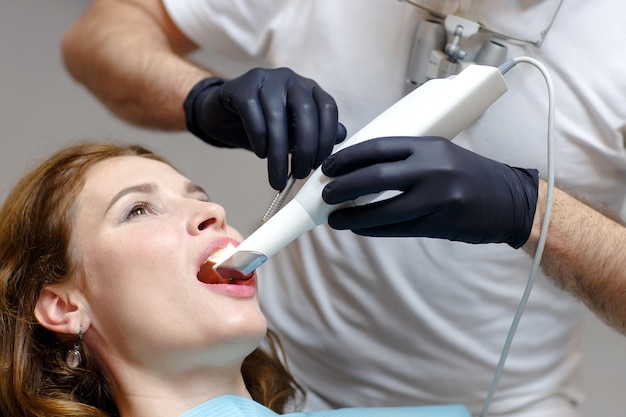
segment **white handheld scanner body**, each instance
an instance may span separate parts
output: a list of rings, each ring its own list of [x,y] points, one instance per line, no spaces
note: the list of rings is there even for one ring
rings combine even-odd
[[[451,139],[471,124],[508,89],[500,70],[496,67],[477,65],[471,65],[457,75],[449,78],[429,80],[394,104],[335,149],[336,151],[370,139],[393,136],[438,136]],[[385,194],[398,195],[396,190],[360,197],[356,200],[336,205],[329,205],[322,200],[322,190],[332,179],[324,175],[319,167],[308,179],[292,200],[242,242],[229,256],[213,267],[219,275],[229,278],[245,278],[269,258],[303,234],[326,221],[331,212],[345,206],[366,204],[376,199],[385,199]]]

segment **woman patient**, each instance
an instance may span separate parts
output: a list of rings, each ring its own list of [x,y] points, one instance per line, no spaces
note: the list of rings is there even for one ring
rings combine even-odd
[[[273,415],[284,412],[301,390],[281,362],[275,337],[268,330],[256,296],[256,275],[245,281],[221,280],[211,272],[209,259],[230,243],[236,245],[243,237],[226,223],[224,209],[210,200],[207,194],[160,157],[142,147],[104,143],[84,143],[62,149],[38,165],[16,185],[0,211],[0,416],[54,417],[95,416],[143,417]],[[417,415],[415,406],[386,410],[381,416]],[[465,416],[464,407],[444,409],[449,413],[428,415]],[[265,337],[267,350],[258,347]],[[373,415],[361,410],[357,415]]]

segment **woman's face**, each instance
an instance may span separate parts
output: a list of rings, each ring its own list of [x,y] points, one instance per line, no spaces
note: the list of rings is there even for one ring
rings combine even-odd
[[[107,160],[94,167],[89,173],[84,187],[78,197],[72,244],[84,274],[81,291],[89,321],[84,340],[110,368],[116,364],[151,369],[156,372],[182,372],[202,366],[236,365],[259,344],[266,331],[266,321],[259,308],[256,293],[255,276],[248,282],[225,283],[205,283],[198,279],[199,269],[211,254],[230,242],[239,243],[243,237],[226,223],[223,207],[209,201],[207,194],[168,165],[161,162],[134,156],[125,156]]]

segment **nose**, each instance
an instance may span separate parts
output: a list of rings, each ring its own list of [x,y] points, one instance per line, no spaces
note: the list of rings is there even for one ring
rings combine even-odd
[[[193,219],[189,225],[191,234],[198,234],[198,233],[208,229],[213,229],[217,231],[223,231],[227,229],[226,217],[224,208],[216,203],[210,202],[199,202],[198,207]]]

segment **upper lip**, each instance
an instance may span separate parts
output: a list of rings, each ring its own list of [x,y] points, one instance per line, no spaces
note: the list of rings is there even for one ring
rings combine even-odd
[[[208,258],[214,253],[222,249],[230,244],[237,246],[240,242],[232,238],[228,237],[221,237],[211,241],[205,248],[201,253],[197,261],[197,269],[199,270],[202,265],[207,262]]]

